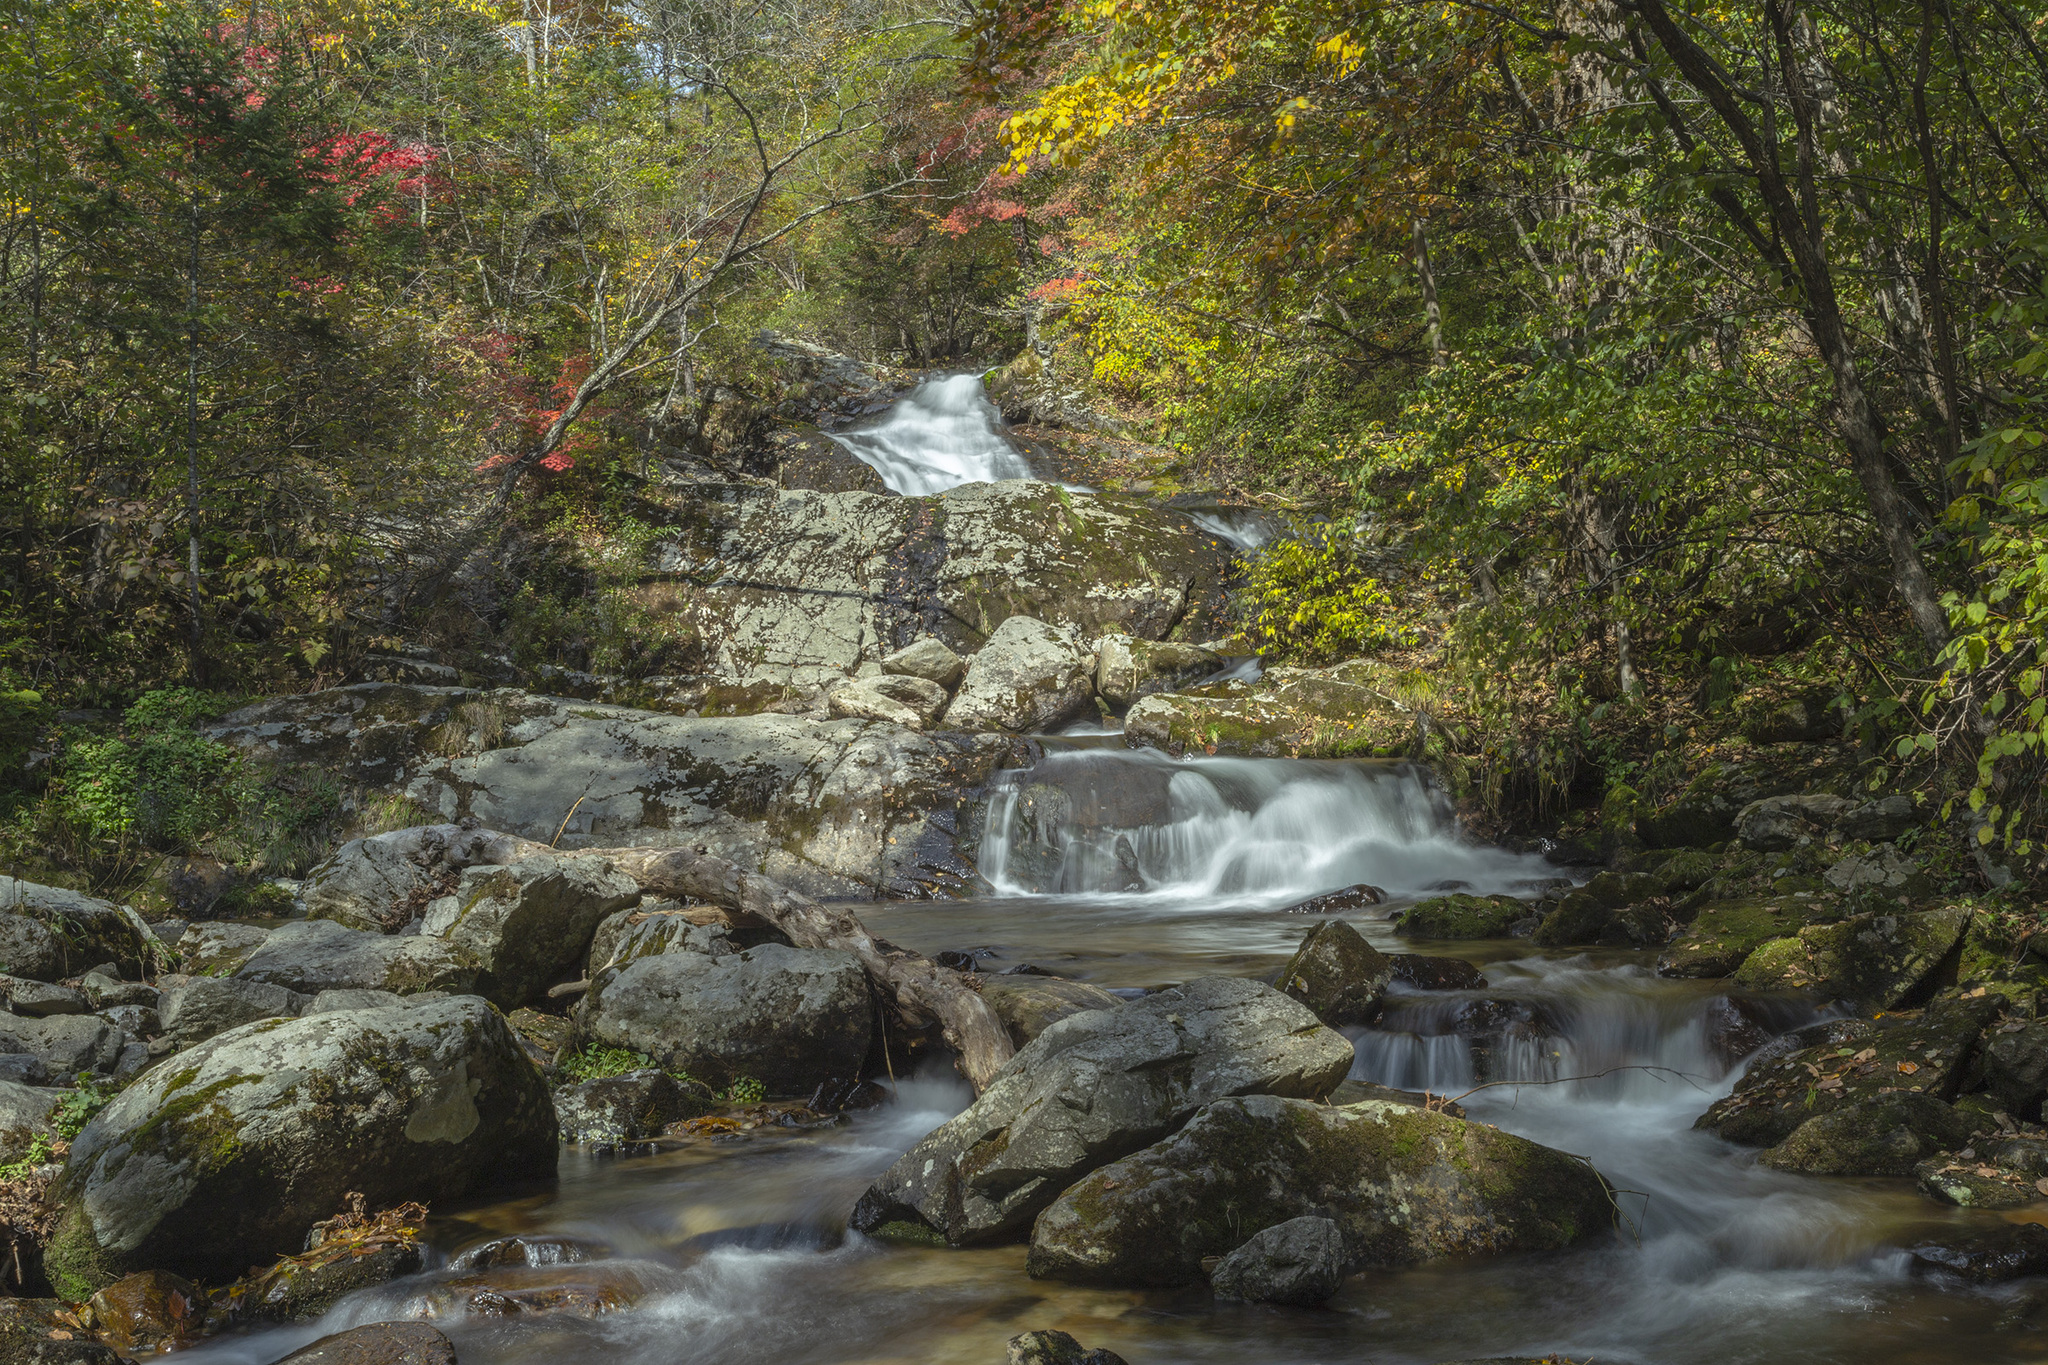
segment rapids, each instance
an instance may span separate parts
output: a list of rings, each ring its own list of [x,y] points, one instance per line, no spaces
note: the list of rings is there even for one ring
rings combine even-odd
[[[873,421],[831,438],[879,473],[887,487],[904,495],[931,495],[967,483],[1032,478],[1031,466],[1001,432],[1001,416],[985,397],[978,375],[960,374],[927,380]]]

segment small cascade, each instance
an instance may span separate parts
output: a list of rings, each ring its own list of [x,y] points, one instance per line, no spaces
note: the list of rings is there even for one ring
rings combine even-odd
[[[1524,891],[1557,872],[1539,859],[1469,842],[1460,833],[1449,800],[1424,769],[1408,764],[1329,760],[1206,758],[1175,760],[1152,750],[1087,749],[1050,753],[1032,768],[1005,773],[990,798],[979,858],[981,872],[999,893],[1213,898],[1281,905],[1364,881],[1400,898],[1439,890]]]
[[[1001,416],[986,398],[978,375],[960,374],[924,381],[872,424],[831,437],[844,448],[877,471],[889,488],[904,495],[932,495],[966,483],[1032,478],[1034,471],[1001,431]]]

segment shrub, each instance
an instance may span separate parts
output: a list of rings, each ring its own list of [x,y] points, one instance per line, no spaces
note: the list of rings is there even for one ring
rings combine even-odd
[[[1260,555],[1250,571],[1249,597],[1254,613],[1254,630],[1270,653],[1311,663],[1330,662],[1409,642],[1412,636],[1397,622],[1393,600],[1377,578],[1366,572],[1357,535],[1351,528],[1326,528],[1306,537],[1275,542]]]

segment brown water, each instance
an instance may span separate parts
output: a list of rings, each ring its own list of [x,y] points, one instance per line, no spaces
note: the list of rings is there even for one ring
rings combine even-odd
[[[1553,1352],[1603,1362],[1991,1363],[2048,1360],[2048,1289],[1972,1290],[1910,1276],[1902,1249],[1929,1231],[1989,1218],[1936,1207],[1902,1181],[1808,1179],[1758,1169],[1751,1154],[1690,1130],[1691,1121],[1734,1082],[1707,1025],[1714,985],[1659,980],[1641,954],[1538,954],[1522,943],[1436,946],[1486,965],[1489,998],[1536,1007],[1555,1022],[1553,1035],[1494,1048],[1489,1073],[1528,1082],[1627,1068],[1598,1080],[1485,1088],[1464,1100],[1472,1116],[1589,1158],[1620,1189],[1627,1228],[1568,1252],[1357,1276],[1324,1311],[1212,1303],[1205,1290],[1120,1293],[1028,1279],[1022,1248],[953,1251],[886,1247],[844,1232],[844,1218],[865,1184],[919,1137],[968,1102],[967,1087],[946,1076],[904,1082],[893,1102],[834,1129],[713,1141],[623,1160],[565,1151],[557,1190],[524,1199],[442,1211],[433,1231],[443,1253],[502,1233],[542,1231],[584,1237],[611,1247],[613,1258],[570,1270],[630,1281],[639,1306],[600,1317],[438,1318],[466,1365],[701,1365],[1001,1362],[1006,1338],[1028,1328],[1058,1327],[1141,1365],[1192,1362],[1430,1362]],[[998,896],[953,904],[875,906],[862,911],[875,932],[913,949],[986,949],[985,971],[1026,962],[1113,988],[1145,988],[1207,974],[1270,975],[1308,926],[1265,888],[1201,894],[1158,876],[1165,889],[1136,895]],[[1397,999],[1383,1029],[1357,1032],[1359,1078],[1458,1092],[1476,1079],[1469,1045],[1445,1031],[1467,994]],[[349,1299],[320,1324],[213,1342],[186,1357],[196,1365],[259,1365],[342,1325],[432,1314],[434,1272]],[[1378,913],[1354,922],[1383,947],[1403,949]],[[1445,876],[1472,871],[1444,844]]]

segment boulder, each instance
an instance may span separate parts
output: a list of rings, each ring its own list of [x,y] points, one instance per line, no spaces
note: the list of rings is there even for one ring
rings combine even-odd
[[[1363,883],[1358,883],[1338,890],[1316,896],[1286,907],[1284,913],[1303,914],[1324,914],[1347,913],[1382,904],[1387,896],[1382,888]]]
[[[438,1329],[421,1322],[385,1322],[354,1328],[322,1338],[282,1359],[276,1365],[457,1365],[453,1344]]]
[[[1772,1146],[1786,1140],[1804,1121],[1867,1097],[1891,1094],[1921,1094],[1952,1102],[1976,1054],[1979,1037],[1999,1009],[2000,997],[1988,995],[1972,999],[1942,999],[1921,1011],[1892,1015],[1874,1023],[1857,1020],[1838,1021],[1795,1032],[1758,1055],[1728,1096],[1712,1105],[1693,1126],[1745,1145]],[[1801,1046],[1817,1034],[1821,1040]]]
[[[171,1352],[191,1343],[203,1331],[208,1305],[207,1296],[189,1281],[163,1270],[148,1270],[129,1275],[95,1292],[87,1307],[103,1342],[125,1356]]]
[[[948,694],[942,686],[923,678],[885,674],[880,676],[854,679],[832,687],[827,696],[828,713],[833,717],[878,721],[917,730],[929,729],[947,708]]]
[[[30,916],[13,913],[0,913],[0,972],[14,977],[42,981],[53,981],[64,975],[64,955],[60,943],[45,925]]]
[[[2020,1137],[1980,1137],[1958,1151],[1937,1155],[1918,1164],[1913,1173],[1921,1190],[1940,1202],[1973,1209],[1994,1210],[2017,1208],[2038,1202],[2048,1194],[2048,1138]]]
[[[721,1090],[742,1077],[760,1080],[770,1095],[807,1095],[827,1079],[857,1079],[872,1039],[872,1008],[866,972],[851,952],[768,945],[721,956],[688,951],[653,954],[596,976],[583,1009],[583,1030],[597,1041],[651,1055],[664,1070],[688,1074]]]
[[[18,977],[7,977],[4,982],[8,1009],[15,1015],[32,1018],[43,1018],[63,1014],[80,1014],[92,1012],[92,1007],[83,994],[64,986]]]
[[[234,974],[235,978],[280,986],[307,996],[331,989],[382,989],[403,995],[427,991],[469,992],[477,979],[477,964],[465,951],[442,939],[429,936],[393,936],[347,928],[329,919],[290,923],[273,932]]]
[[[955,1246],[1012,1240],[1068,1185],[1089,1171],[1165,1137],[1205,1103],[1232,1095],[1264,1093],[1319,1099],[1342,1079],[1353,1059],[1352,1045],[1299,1004],[1264,984],[1233,978],[1205,978],[1127,1003],[1118,1009],[1082,1012],[1053,1024],[1011,1059],[971,1107],[925,1137],[865,1191],[852,1215],[851,1226],[869,1233],[903,1222],[941,1233]]]
[[[64,1094],[56,1090],[0,1080],[0,1165],[22,1160],[38,1136],[51,1140],[57,1138],[52,1114]]]
[[[419,1272],[426,1262],[418,1236],[398,1236],[322,1245],[301,1256],[287,1257],[261,1275],[253,1275],[236,1288],[246,1291],[235,1296],[232,1313],[241,1322],[301,1322],[320,1317],[348,1294]]]
[[[1805,1121],[1778,1145],[1763,1152],[1758,1162],[1776,1169],[1819,1175],[1909,1176],[1923,1159],[1965,1143],[1973,1125],[1964,1114],[1930,1095],[1909,1093],[1870,1094]]]
[[[1342,1232],[1345,1270],[1399,1267],[1448,1257],[1556,1250],[1610,1228],[1614,1215],[1608,1186],[1585,1162],[1499,1130],[1404,1105],[1372,1103],[1335,1107],[1263,1094],[1211,1103],[1174,1136],[1093,1173],[1061,1194],[1036,1221],[1028,1262],[1031,1275],[1101,1285],[1173,1285],[1200,1280],[1202,1258],[1231,1251],[1248,1230],[1259,1231],[1308,1214],[1330,1218]]]
[[[78,988],[92,1010],[99,1011],[123,1005],[156,1006],[160,994],[157,989],[141,982],[122,981],[101,971],[93,971],[83,977]]]
[[[1701,909],[1683,935],[1672,941],[1657,961],[1657,973],[1662,976],[1695,979],[1715,979],[1733,975],[1761,944],[1796,933],[1819,908],[1811,901],[1793,897],[1749,898],[1715,901]]]
[[[1006,1365],[1128,1365],[1124,1358],[1104,1348],[1087,1349],[1068,1333],[1055,1330],[1040,1330],[1019,1334],[1008,1341],[1006,1349]]]
[[[645,1069],[562,1087],[553,1093],[564,1142],[614,1144],[657,1137],[668,1124],[709,1113],[716,1099],[706,1087],[692,1082],[681,1082],[659,1070]]]
[[[1507,937],[1511,927],[1532,914],[1532,908],[1528,903],[1507,895],[1478,896],[1463,894],[1451,894],[1421,901],[1404,912],[1396,924],[1396,931],[1407,937],[1435,939],[1481,939]]]
[[[1846,893],[1860,892],[1889,898],[1904,897],[1909,900],[1930,894],[1935,882],[1918,863],[1891,845],[1881,844],[1874,847],[1852,849],[1827,869],[1822,879],[1829,888]]]
[[[688,951],[722,956],[739,950],[745,945],[735,942],[731,931],[722,925],[698,923],[687,911],[635,910],[614,915],[601,924],[592,941],[585,968],[586,979],[593,979],[607,967],[622,966],[638,958],[660,953]]]
[[[1037,730],[1085,713],[1091,697],[1091,657],[1063,633],[1042,621],[1014,615],[997,626],[973,661],[943,720],[950,729],[1020,733]]]
[[[1003,1022],[1017,1048],[1023,1048],[1054,1023],[1087,1010],[1115,1010],[1124,1004],[1123,999],[1088,983],[1037,975],[984,977],[979,994]]]
[[[1846,839],[1879,842],[1894,840],[1922,822],[1912,797],[1903,793],[1895,795],[1862,803],[1839,817],[1835,827]]]
[[[1762,852],[1782,851],[1824,836],[1847,813],[1858,808],[1860,802],[1822,793],[1771,796],[1748,804],[1737,812],[1734,823],[1737,837],[1745,847]]]
[[[0,912],[37,920],[54,938],[65,975],[106,962],[116,963],[124,973],[139,975],[144,964],[160,960],[164,953],[145,921],[133,909],[68,889],[44,886],[11,877],[0,877]],[[14,975],[35,975],[24,970]]]
[[[1915,1270],[1948,1274],[1976,1284],[2000,1283],[2023,1277],[2048,1274],[2048,1226],[2029,1222],[2000,1224],[1992,1227],[1957,1231],[1910,1248]]]
[[[1951,963],[1969,929],[1973,913],[1966,908],[1916,913],[1858,915],[1837,923],[1807,926],[1794,937],[1759,945],[1735,974],[1735,985],[1750,991],[1800,990],[1851,1003],[1868,1010],[1894,1009],[1930,994],[1936,974]]]
[[[1323,1023],[1333,1026],[1370,1023],[1377,1017],[1381,999],[1394,975],[1393,964],[1345,921],[1331,920],[1313,927],[1275,982],[1282,992],[1306,1005]]]
[[[1433,1110],[1461,1120],[1467,1116],[1462,1106],[1445,1096],[1423,1091],[1408,1091],[1370,1082],[1346,1078],[1329,1096],[1327,1103],[1336,1106],[1346,1106],[1368,1101],[1391,1103]]]
[[[268,938],[272,930],[260,926],[221,921],[191,925],[176,941],[175,947],[183,971],[194,976],[231,976]]]
[[[1217,680],[1180,691],[1144,695],[1126,712],[1124,733],[1128,744],[1156,748],[1172,754],[1201,753],[1256,757],[1331,757],[1404,752],[1415,741],[1414,717],[1390,701],[1392,681],[1384,665],[1356,659],[1324,669],[1272,667],[1257,680]]]
[[[974,873],[953,850],[958,813],[1003,757],[1008,743],[994,735],[925,734],[903,728],[785,714],[671,714],[517,692],[366,684],[263,701],[208,727],[209,734],[263,761],[313,766],[350,785],[405,797],[423,807],[562,849],[628,846],[699,847],[815,897],[912,895],[968,886]]]
[[[2014,1118],[2036,1122],[2041,1116],[2044,1096],[2048,1096],[2048,1023],[2013,1019],[1999,1026],[1987,1036],[1981,1061],[1986,1088],[1999,1107]]]
[[[1326,1217],[1305,1214],[1261,1230],[1224,1258],[1210,1273],[1211,1288],[1218,1297],[1312,1307],[1333,1297],[1343,1282],[1346,1253],[1343,1234],[1337,1223]]]
[[[403,997],[388,991],[369,989],[333,989],[320,991],[299,1013],[304,1016],[353,1010],[383,1008],[403,1003]]]
[[[1665,806],[1636,820],[1635,832],[1650,848],[1703,848],[1733,837],[1737,813],[1755,801],[1775,796],[1810,790],[1832,782],[1848,782],[1839,751],[1827,745],[1799,745],[1772,752],[1710,762]]]
[[[913,678],[933,683],[948,692],[957,686],[967,669],[967,662],[935,637],[927,636],[882,657],[880,664],[882,675]]]
[[[1388,955],[1393,979],[1421,991],[1484,989],[1488,983],[1478,967],[1459,958],[1402,953]]]
[[[517,1008],[541,996],[549,985],[578,970],[600,923],[612,914],[639,904],[639,884],[599,858],[534,854],[505,866],[472,866],[463,872],[454,894],[433,901],[426,910],[422,933],[442,938],[477,966],[475,990],[503,1009]]]
[[[350,841],[307,874],[299,895],[311,917],[330,919],[354,929],[383,932],[394,930],[421,916],[431,900],[452,890],[457,875],[466,867],[512,862],[520,854],[519,842],[493,831],[448,824],[408,828]]]
[[[498,1015],[479,997],[460,997],[426,1003],[249,1024],[222,1034],[153,1069],[112,1100],[75,1139],[58,1190],[68,1210],[45,1258],[53,1281],[66,1296],[79,1297],[136,1269],[155,1266],[217,1283],[303,1246],[308,1227],[358,1192],[374,1207],[447,1200],[508,1183],[553,1177],[558,1129],[546,1086]]]
[[[232,978],[197,977],[164,993],[158,1014],[163,1033],[180,1049],[191,1047],[221,1033],[261,1019],[299,1017],[309,1002],[307,995],[265,982]]]
[[[67,1306],[53,1299],[5,1298],[0,1298],[0,1360],[12,1365],[123,1365],[122,1360],[109,1345],[83,1339]]]
[[[122,1031],[96,1015],[61,1015],[40,1019],[0,1016],[0,1053],[24,1055],[37,1061],[50,1075],[67,1078],[85,1070],[109,1075],[115,1070],[129,1039]]]
[[[1135,639],[1127,635],[1111,633],[1096,642],[1095,690],[1114,707],[1127,707],[1148,694],[1171,691],[1213,675],[1223,667],[1222,655],[1197,645]]]

